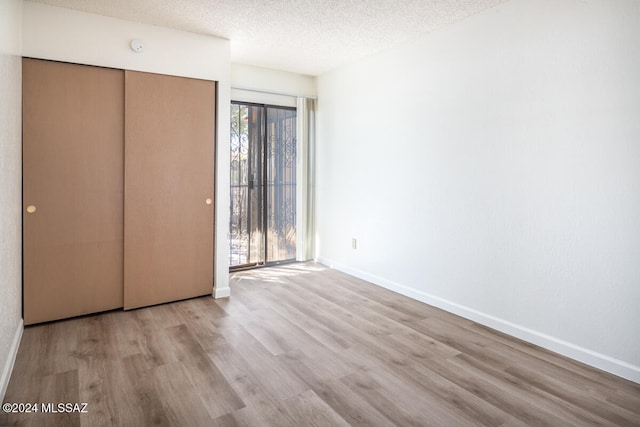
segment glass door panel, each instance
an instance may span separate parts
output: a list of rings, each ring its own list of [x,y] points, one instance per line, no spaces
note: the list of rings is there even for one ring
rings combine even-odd
[[[263,239],[264,220],[263,185],[263,152],[264,108],[252,105],[232,104],[231,111],[231,161],[230,168],[231,174],[230,191],[231,201],[230,224],[230,266],[245,266],[263,263],[265,258]]]
[[[230,225],[230,268],[244,268],[295,259],[295,227],[296,123],[296,109],[233,102],[231,107],[230,194],[231,198]]]
[[[267,142],[267,219],[266,223],[267,235],[267,262],[274,262],[295,259],[296,253],[296,115],[295,109],[289,109],[269,107],[266,114],[267,122],[266,138]]]

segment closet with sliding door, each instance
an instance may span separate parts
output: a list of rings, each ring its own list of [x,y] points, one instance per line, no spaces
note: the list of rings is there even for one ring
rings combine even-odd
[[[24,323],[32,324],[119,308],[129,309],[210,294],[213,288],[214,215],[215,82],[181,77],[24,58],[23,63],[23,214]]]

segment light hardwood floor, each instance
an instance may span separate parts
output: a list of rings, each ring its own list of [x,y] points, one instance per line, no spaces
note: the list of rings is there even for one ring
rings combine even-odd
[[[232,274],[232,298],[217,300],[207,297],[125,312],[117,311],[26,328],[4,402],[41,403],[87,403],[87,414],[0,414],[0,425],[67,426],[138,426],[159,425],[182,426],[409,426],[640,425],[640,385],[615,377],[432,307],[318,265],[306,263]]]

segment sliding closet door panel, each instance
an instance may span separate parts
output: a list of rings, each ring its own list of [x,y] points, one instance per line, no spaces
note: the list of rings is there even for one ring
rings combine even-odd
[[[123,139],[124,71],[31,59],[23,59],[23,136],[24,316],[25,325],[122,307],[123,303]]]
[[[213,293],[214,209],[215,83],[210,81],[126,71],[125,76],[125,279],[124,308],[129,309]]]

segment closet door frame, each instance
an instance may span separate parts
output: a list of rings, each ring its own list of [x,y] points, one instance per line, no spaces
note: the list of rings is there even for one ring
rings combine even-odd
[[[215,227],[216,81],[211,81],[36,59],[23,58],[23,188],[24,316],[25,324],[39,323],[119,308],[130,309],[214,293]]]

